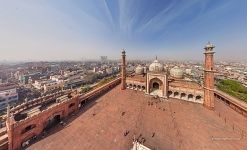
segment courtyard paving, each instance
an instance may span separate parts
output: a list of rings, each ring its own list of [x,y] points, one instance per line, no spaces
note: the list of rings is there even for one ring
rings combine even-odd
[[[33,150],[121,150],[131,150],[133,139],[138,139],[146,146],[152,149],[158,150],[197,149],[195,150],[206,149],[211,150],[215,149],[234,150],[242,150],[247,149],[247,119],[234,111],[221,102],[216,101],[216,110],[212,111],[208,110],[201,105],[174,99],[169,99],[162,102],[144,94],[144,93],[131,90],[120,90],[120,85],[113,89],[90,104],[86,107],[78,114],[69,119],[65,127],[60,126],[56,128],[46,137],[31,145],[28,149]],[[126,130],[130,133],[125,134]]]

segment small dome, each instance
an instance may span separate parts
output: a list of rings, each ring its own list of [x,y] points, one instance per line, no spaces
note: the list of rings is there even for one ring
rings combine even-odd
[[[179,79],[183,78],[183,74],[184,74],[183,70],[181,69],[177,66],[176,66],[170,70],[170,75],[175,78],[179,78]]]
[[[132,72],[136,69],[132,66],[128,66],[127,68],[126,66],[126,71],[128,72]]]
[[[135,70],[135,73],[138,74],[143,74],[144,72],[144,68],[140,65],[138,65]]]
[[[160,72],[164,70],[164,66],[160,63],[159,62],[157,59],[157,57],[155,61],[154,59],[154,61],[151,65],[150,63],[149,70],[149,71],[154,72]]]

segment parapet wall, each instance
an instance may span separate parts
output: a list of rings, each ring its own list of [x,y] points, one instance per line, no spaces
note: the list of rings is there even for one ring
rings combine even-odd
[[[79,99],[80,103],[89,99],[92,98],[96,97],[101,94],[107,91],[112,88],[121,83],[121,78],[118,78],[104,85],[89,92],[83,95],[80,95]]]
[[[51,94],[37,98],[32,100],[33,101],[28,101],[23,103],[19,105],[18,105],[10,110],[10,113],[15,114],[29,108],[40,104],[50,100],[51,99],[55,97],[57,97],[68,94],[74,92],[71,90],[64,90],[66,91],[61,91]]]
[[[246,117],[247,117],[247,103],[244,102],[240,100],[225,93],[221,91],[217,90],[216,89],[214,95],[216,99],[223,101],[223,102],[234,110]]]

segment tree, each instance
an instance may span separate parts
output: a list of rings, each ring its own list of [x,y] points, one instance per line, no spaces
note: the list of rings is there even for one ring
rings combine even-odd
[[[85,86],[81,86],[81,93],[85,93],[91,90],[92,88],[90,86],[86,85]]]

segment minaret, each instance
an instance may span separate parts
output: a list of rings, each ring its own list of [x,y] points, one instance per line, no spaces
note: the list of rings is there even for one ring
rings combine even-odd
[[[122,51],[122,58],[121,73],[121,78],[122,76],[121,83],[121,89],[124,90],[126,89],[126,59],[125,61],[126,53],[124,49]]]
[[[214,109],[214,71],[215,73],[214,66],[214,59],[213,57],[215,52],[212,50],[216,47],[214,45],[209,42],[208,43],[205,47],[205,53],[204,51],[205,56],[204,73],[204,106],[208,108],[209,109]]]

